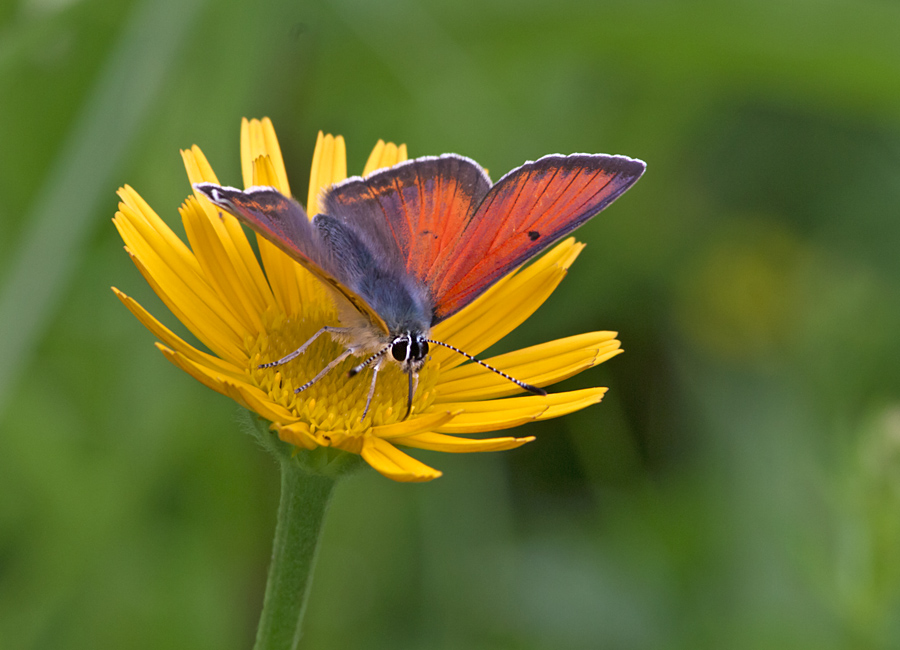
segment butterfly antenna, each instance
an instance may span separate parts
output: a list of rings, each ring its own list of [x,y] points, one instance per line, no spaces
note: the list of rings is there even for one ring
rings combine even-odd
[[[542,396],[546,396],[547,392],[541,388],[528,384],[517,379],[463,351],[449,344],[435,340],[427,339],[428,343],[445,347],[454,351],[464,356],[470,360],[514,383],[523,389],[534,394]]]
[[[390,346],[386,346],[371,356],[367,359],[348,371],[348,378],[353,377],[377,360],[387,352],[390,350]]]

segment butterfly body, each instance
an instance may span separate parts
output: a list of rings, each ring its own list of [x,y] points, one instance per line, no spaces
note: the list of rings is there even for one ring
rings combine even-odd
[[[236,216],[314,274],[333,293],[341,327],[327,326],[289,356],[267,365],[280,365],[301,354],[316,337],[326,332],[345,346],[345,351],[298,391],[306,388],[353,353],[366,358],[350,372],[351,376],[371,366],[373,377],[365,412],[371,401],[378,372],[387,361],[397,362],[409,377],[408,414],[411,409],[415,378],[426,360],[430,343],[448,347],[536,394],[547,394],[541,389],[519,381],[452,346],[429,338],[432,327],[467,306],[497,281],[594,216],[638,180],[645,168],[644,162],[622,156],[580,154],[547,156],[511,171],[492,185],[485,171],[473,160],[453,154],[407,161],[364,177],[352,177],[327,189],[321,201],[325,211],[310,220],[300,205],[271,187],[251,187],[245,191],[208,183],[195,184],[195,189],[220,208]]]
[[[312,226],[319,238],[319,247],[326,250],[332,265],[329,270],[340,283],[352,291],[368,304],[379,306],[378,313],[384,324],[383,328],[373,327],[370,319],[356,309],[338,293],[334,296],[342,324],[354,330],[343,336],[343,342],[356,348],[355,353],[375,352],[403,335],[427,336],[430,330],[432,315],[431,303],[427,288],[410,275],[393,259],[377,254],[365,240],[365,235],[357,231],[352,224],[327,214],[318,214],[312,220]]]
[[[366,412],[374,390],[374,377],[386,361],[391,360],[400,364],[401,370],[413,378],[421,368],[427,355],[432,315],[430,295],[426,287],[402,268],[397,259],[383,255],[366,241],[364,233],[358,232],[351,222],[341,219],[339,212],[334,216],[323,213],[315,216],[312,223],[334,262],[333,272],[339,281],[370,305],[379,305],[378,314],[384,322],[384,328],[374,327],[371,321],[338,293],[333,292],[341,323],[346,326],[333,335],[351,354],[365,356],[366,360],[351,371],[351,377],[370,364],[374,369],[373,380],[365,410]],[[412,388],[407,409],[411,408]]]

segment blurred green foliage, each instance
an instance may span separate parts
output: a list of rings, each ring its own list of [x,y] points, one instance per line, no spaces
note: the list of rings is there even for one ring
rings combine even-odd
[[[248,4],[233,0],[18,0],[0,4],[0,628],[1,648],[246,648],[251,646],[262,596],[279,486],[276,465],[240,431],[235,406],[164,362],[147,333],[107,289],[113,283],[178,327],[131,264],[111,223],[118,185],[131,183],[179,233],[177,207],[189,192],[177,150],[199,143],[224,182],[239,182],[238,120],[269,115],[276,125],[295,188],[304,188],[317,129],[347,136],[351,170],[359,171],[377,137],[408,143],[412,156],[457,151],[481,161],[494,175],[548,152],[618,152],[647,160],[649,173],[625,198],[578,233],[589,245],[551,301],[502,345],[508,349],[593,329],[619,330],[627,354],[567,382],[566,386],[610,385],[605,403],[560,420],[523,427],[539,440],[514,452],[480,456],[420,455],[446,475],[428,485],[397,485],[371,472],[340,485],[330,517],[308,614],[306,648],[817,648],[900,648],[900,106],[900,6],[872,0],[617,2],[345,0]]]

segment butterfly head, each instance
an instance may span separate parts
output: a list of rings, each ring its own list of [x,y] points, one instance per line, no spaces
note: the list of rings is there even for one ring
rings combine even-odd
[[[390,344],[390,351],[391,357],[401,365],[406,372],[416,372],[421,368],[424,363],[429,350],[428,340],[424,334],[408,331],[395,337]]]

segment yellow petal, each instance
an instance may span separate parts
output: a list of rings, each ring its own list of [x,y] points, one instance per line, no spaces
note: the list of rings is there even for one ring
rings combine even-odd
[[[312,434],[307,423],[299,421],[289,425],[272,424],[277,431],[279,438],[286,443],[292,444],[298,447],[310,450],[314,449],[320,444]]]
[[[175,250],[167,246],[147,224],[133,214],[127,206],[119,205],[122,209],[113,220],[130,253],[141,261],[145,270],[155,277],[158,283],[165,285],[169,291],[192,295],[190,302],[199,303],[210,311],[233,333],[244,332],[241,325],[208,283],[199,264],[191,252],[189,260]],[[194,304],[187,304],[188,309]]]
[[[371,435],[385,439],[396,439],[432,430],[443,425],[453,419],[456,413],[448,410],[441,410],[387,425],[378,426],[371,428]]]
[[[574,237],[569,237],[538,258],[531,264],[507,274],[469,305],[456,314],[435,326],[433,333],[449,339],[459,336],[460,332],[477,323],[492,310],[494,301],[503,301],[513,292],[509,285],[516,279],[517,283],[512,285],[512,289],[528,289],[534,277],[549,269],[557,269],[565,272],[584,248],[584,244],[577,243]]]
[[[168,360],[206,386],[232,399],[244,407],[257,413],[264,418],[271,421],[286,423],[292,423],[297,419],[292,413],[280,405],[272,401],[258,388],[247,383],[221,374],[212,373],[209,368],[195,363],[161,344],[155,344]]]
[[[195,190],[194,196],[206,214],[208,224],[214,231],[216,236],[220,241],[243,284],[260,312],[275,304],[271,290],[241,225],[236,218],[213,205],[206,197]],[[181,152],[189,180],[193,184],[203,182],[219,183],[201,150],[196,145],[190,150]]]
[[[197,364],[190,362],[187,358],[159,343],[155,343],[157,347],[166,357],[174,365],[185,372],[205,386],[221,394],[226,394],[223,380],[208,373]]]
[[[347,178],[346,153],[345,142],[343,136],[324,135],[322,131],[319,131],[313,157],[307,205],[307,211],[310,218],[322,211],[319,199],[323,191],[332,185]]]
[[[239,403],[244,405],[264,418],[270,421],[289,424],[297,421],[297,417],[289,410],[272,400],[260,389],[245,382],[226,382],[225,386],[227,395]]]
[[[272,186],[286,196],[291,196],[288,180],[280,147],[271,121],[267,118],[248,121],[245,117],[242,121],[241,136],[241,157],[244,186],[249,188],[253,183],[253,163],[259,156],[268,156],[273,166],[276,178]]]
[[[126,185],[117,191],[122,201],[114,219],[126,219],[133,230],[138,233],[146,240],[158,248],[166,250],[171,258],[178,260],[196,274],[200,274],[200,267],[190,250],[132,187]]]
[[[260,254],[272,291],[277,303],[282,311],[292,317],[302,314],[302,301],[299,286],[297,279],[299,265],[268,240],[261,236],[257,235],[257,241]]]
[[[208,286],[194,278],[187,282],[165,265],[153,249],[143,244],[140,255],[126,246],[126,250],[145,279],[176,317],[205,345],[213,352],[239,366],[246,364],[247,356],[244,346],[244,330]]]
[[[435,433],[423,433],[403,439],[400,444],[405,446],[429,450],[454,453],[463,453],[496,451],[514,449],[536,439],[532,436],[520,438],[507,437],[484,439],[475,439],[463,438]]]
[[[277,302],[284,312],[290,315],[300,314],[304,302],[301,292],[299,279],[307,272],[275,245],[262,236],[257,235],[257,243],[270,285]],[[252,160],[249,171],[251,186],[268,186],[278,188],[280,182],[276,168],[270,156],[264,153]],[[264,139],[257,143],[258,148],[264,146]],[[251,128],[251,134],[255,131]]]
[[[321,446],[328,446],[343,450],[351,453],[360,454],[362,450],[364,442],[364,436],[359,434],[344,430],[327,430],[319,429],[313,434],[317,442]]]
[[[270,157],[266,155],[262,155],[253,160],[252,172],[253,186],[264,186],[275,187],[278,182],[276,171]]]
[[[533,399],[523,398],[530,401],[521,402],[517,404],[503,404],[506,400],[492,400],[488,403],[497,406],[490,410],[478,411],[474,409],[460,413],[451,422],[434,427],[433,430],[451,434],[469,434],[500,430],[515,427],[537,419],[547,410],[548,405],[540,401],[547,399],[536,395]],[[464,406],[468,403],[460,403],[455,404]]]
[[[196,183],[207,182],[220,184],[208,160],[197,145],[193,145],[190,150],[180,150],[181,155],[185,166],[189,181],[192,186]]]
[[[621,353],[620,344],[614,332],[595,332],[557,340],[487,359],[486,363],[522,381],[538,386],[544,386],[560,381]],[[488,399],[522,392],[520,388],[508,380],[474,363],[470,363],[442,373],[436,389],[438,403],[456,401]]]
[[[603,387],[596,387],[592,388],[570,391],[548,395],[546,399],[550,400],[550,406],[537,420],[545,420],[560,417],[600,402],[609,388]]]
[[[434,429],[439,432],[455,434],[462,433],[474,433],[507,428],[521,424],[516,419],[529,420],[544,420],[561,416],[600,402],[608,388],[589,388],[540,396],[533,395],[500,399],[476,401],[442,403],[441,408],[460,410],[461,414],[456,416],[452,422]],[[508,418],[509,422],[504,424],[504,418]],[[533,416],[524,419],[527,414]]]
[[[211,373],[222,374],[236,378],[246,374],[241,368],[210,354],[201,351],[188,344],[163,325],[132,298],[123,293],[116,288],[111,287],[115,294],[141,323],[166,345],[196,364],[207,367]]]
[[[312,280],[308,277],[308,272],[271,242],[258,234],[257,240],[260,253],[273,288],[278,294],[285,311],[289,314],[300,314],[305,301],[302,289]],[[269,156],[261,155],[253,161],[252,170],[253,185],[277,187],[279,180],[274,166]]]
[[[327,299],[319,282],[305,269],[263,237],[257,237],[258,246],[274,294],[283,310],[290,316],[300,316],[304,305],[311,301],[319,302]],[[269,151],[254,158],[245,172],[245,178],[249,174],[250,184],[274,187],[288,196],[286,179],[283,175],[283,164],[273,131],[268,135],[272,124],[265,120],[257,129],[252,122],[247,126],[246,148],[252,152]],[[314,159],[312,173],[324,179],[330,184],[346,176],[346,157],[343,138],[328,136],[329,140],[324,155],[327,159],[327,169]],[[323,146],[317,146],[317,151],[321,162]]]
[[[397,145],[392,142],[385,143],[384,141],[379,139],[369,157],[363,171],[363,176],[366,176],[379,169],[389,167],[403,161],[407,160],[407,149],[405,144]]]
[[[264,328],[260,316],[265,307],[263,303],[253,300],[255,296],[246,291],[253,286],[246,282],[247,278],[239,276],[238,271],[203,209],[194,197],[190,197],[180,209],[185,230],[195,255],[208,282],[239,321],[245,331],[254,336],[258,335]]]
[[[441,476],[441,472],[429,467],[397,449],[389,442],[373,436],[365,436],[361,455],[372,467],[385,476],[394,480],[402,482],[422,482],[432,480]]]

